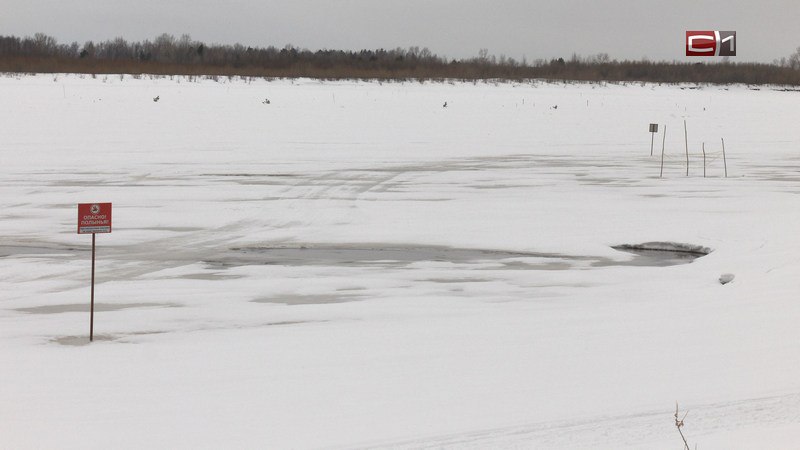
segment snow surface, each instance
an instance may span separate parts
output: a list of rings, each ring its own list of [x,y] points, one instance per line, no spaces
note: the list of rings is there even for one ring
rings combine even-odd
[[[688,414],[683,431],[697,448],[796,448],[800,439],[800,126],[800,93],[767,88],[545,83],[388,83],[347,81],[207,79],[56,75],[10,75],[0,80],[0,448],[235,448],[396,447],[676,449],[682,446],[673,418],[676,400]],[[75,233],[77,202],[113,201],[114,233],[98,235],[96,341],[87,346],[91,239]],[[635,256],[610,246],[664,241],[708,248],[713,251],[689,264],[661,267],[625,265]],[[404,262],[379,253],[369,261],[259,263],[257,248],[280,248],[297,253],[304,248],[408,251]],[[659,179],[661,134],[655,135],[655,156],[650,156],[649,122],[667,124],[664,177]],[[473,250],[540,254],[536,256],[467,258]],[[690,177],[685,176],[683,120],[689,125]],[[723,178],[720,137],[726,140],[728,178]],[[460,258],[418,256],[445,248]],[[707,178],[702,178],[702,141],[707,153]],[[736,278],[724,287],[717,281],[723,272]],[[600,259],[621,264],[591,264]]]

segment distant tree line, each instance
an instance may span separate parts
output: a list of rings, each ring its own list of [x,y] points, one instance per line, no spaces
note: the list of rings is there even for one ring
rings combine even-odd
[[[800,85],[800,47],[794,55],[771,64],[702,61],[696,63],[613,60],[605,53],[584,57],[573,54],[570,58],[541,59],[530,62],[502,56],[490,56],[487,49],[481,49],[475,58],[450,60],[418,47],[353,51],[331,50],[310,51],[288,45],[282,48],[271,47],[247,47],[240,44],[231,45],[207,44],[192,40],[188,34],[178,38],[165,33],[151,41],[129,42],[121,37],[109,41],[64,44],[47,35],[38,33],[31,37],[0,36],[0,72],[189,75],[230,75],[265,77],[305,77],[329,79],[353,78],[386,79],[501,79],[518,80],[534,78],[597,81],[693,82]]]

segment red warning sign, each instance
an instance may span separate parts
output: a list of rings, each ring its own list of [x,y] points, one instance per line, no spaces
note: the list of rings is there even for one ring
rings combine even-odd
[[[84,203],[78,205],[78,234],[111,233],[112,223],[112,203]]]

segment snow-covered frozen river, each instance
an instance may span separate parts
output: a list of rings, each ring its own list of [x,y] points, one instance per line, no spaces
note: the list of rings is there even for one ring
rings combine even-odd
[[[57,75],[0,76],[0,448],[289,448],[344,447],[681,448],[673,417],[676,400],[690,412],[683,431],[698,448],[789,448],[800,439],[800,325],[800,92],[745,87],[534,83],[388,83],[347,81],[206,79]],[[91,238],[75,233],[78,202],[114,202],[114,232],[97,235],[96,342],[87,345]],[[651,242],[689,244],[709,254],[628,252],[613,247]],[[649,123],[661,123],[650,157]],[[684,151],[684,119],[688,128],[689,176]],[[733,283],[719,284],[722,273],[735,274]],[[659,178],[664,124],[664,176]]]

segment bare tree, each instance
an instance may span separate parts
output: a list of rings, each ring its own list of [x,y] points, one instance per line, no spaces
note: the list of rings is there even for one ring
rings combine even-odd
[[[800,68],[800,47],[798,47],[794,54],[793,54],[789,57],[788,64],[789,67],[796,70]]]

